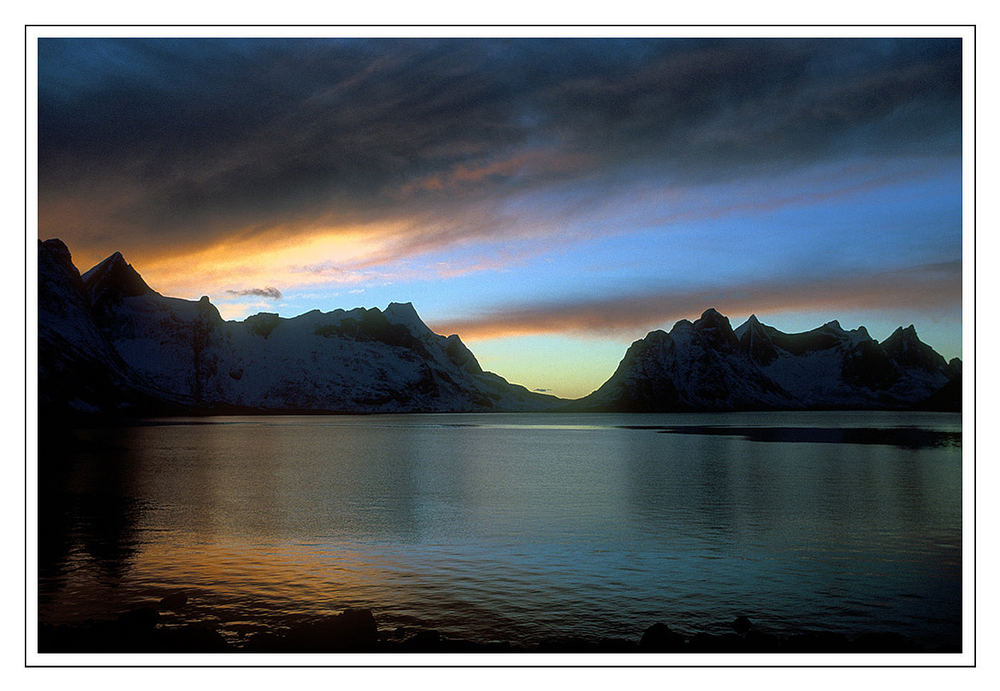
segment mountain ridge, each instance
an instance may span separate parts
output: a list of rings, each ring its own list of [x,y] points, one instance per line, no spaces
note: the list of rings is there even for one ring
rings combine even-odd
[[[915,326],[900,327],[879,344],[863,326],[847,332],[836,319],[806,332],[788,334],[762,323],[754,313],[734,330],[727,317],[710,307],[694,322],[682,318],[668,331],[654,330],[631,344],[612,376],[590,395],[571,401],[533,392],[484,369],[458,335],[437,335],[421,319],[411,302],[392,302],[384,309],[359,307],[322,312],[316,309],[290,318],[263,311],[239,321],[225,321],[207,296],[195,301],[164,296],[152,289],[118,251],[80,275],[65,244],[56,239],[39,242],[39,403],[48,414],[106,413],[119,415],[245,413],[298,413],[602,411],[644,412],[837,409],[916,409],[961,410],[961,360],[947,361],[917,337]]]
[[[457,335],[441,336],[427,328],[410,303],[392,303],[385,309],[315,310],[290,318],[262,312],[240,321],[225,321],[206,295],[196,302],[164,296],[149,287],[134,268],[117,252],[80,276],[61,240],[39,242],[39,286],[39,315],[40,405],[50,414],[103,413],[132,415],[186,413],[261,412],[373,413],[378,412],[469,412],[548,409],[562,400],[529,391],[483,369]]]
[[[632,343],[613,375],[599,389],[569,405],[571,409],[585,411],[662,412],[791,409],[920,409],[961,410],[961,361],[955,357],[950,363],[919,339],[913,326],[897,328],[882,344],[871,337],[864,326],[847,332],[836,319],[807,332],[788,334],[761,323],[754,314],[734,330],[728,319],[711,307],[697,321],[679,320],[669,332],[655,330]]]

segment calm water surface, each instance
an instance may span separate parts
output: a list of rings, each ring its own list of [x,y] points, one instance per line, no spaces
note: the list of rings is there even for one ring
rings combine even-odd
[[[44,624],[103,619],[182,588],[191,600],[183,614],[166,614],[167,622],[212,621],[235,643],[254,632],[351,607],[371,607],[381,628],[421,625],[458,638],[529,643],[553,636],[636,638],[658,620],[683,633],[722,632],[742,613],[770,632],[895,630],[937,649],[958,649],[961,624],[961,417],[949,414],[868,412],[651,415],[434,415],[231,417],[159,420],[136,426],[68,431],[63,450],[42,455],[40,472],[39,617]]]

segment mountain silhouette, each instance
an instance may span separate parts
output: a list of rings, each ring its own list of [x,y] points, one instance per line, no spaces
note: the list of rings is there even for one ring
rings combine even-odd
[[[80,276],[65,245],[57,239],[39,243],[39,387],[41,409],[52,414],[96,412],[130,414],[197,412],[443,412],[548,410],[561,402],[557,398],[529,391],[483,369],[457,335],[445,337],[432,332],[421,320],[410,303],[391,303],[386,309],[314,310],[291,319],[263,312],[239,322],[224,320],[207,296],[195,301],[166,297],[151,289],[118,252]]]
[[[428,329],[410,303],[391,303],[384,309],[314,310],[290,319],[263,312],[239,321],[225,321],[206,295],[196,302],[163,296],[151,288],[118,251],[81,276],[61,240],[39,241],[39,406],[45,416],[96,413],[124,415],[275,412],[316,413],[546,411],[611,411],[634,412],[832,409],[961,409],[961,361],[948,362],[918,338],[914,327],[900,328],[880,344],[863,327],[846,332],[836,320],[804,333],[786,334],[751,317],[736,329],[715,309],[706,310],[697,321],[680,320],[668,333],[657,329],[630,346],[614,374],[598,390],[574,402],[531,391],[484,370],[458,335],[442,336]]]
[[[912,409],[960,410],[961,400],[961,362],[957,358],[950,363],[918,338],[914,327],[900,328],[881,344],[872,338],[864,327],[847,332],[836,320],[804,333],[788,334],[761,323],[755,315],[734,330],[725,316],[710,308],[697,321],[680,320],[668,333],[657,329],[631,345],[612,377],[593,393],[571,404],[573,410],[640,412],[794,409]]]

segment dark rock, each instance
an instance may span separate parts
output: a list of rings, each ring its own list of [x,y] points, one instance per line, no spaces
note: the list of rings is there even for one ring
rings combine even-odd
[[[186,605],[188,598],[187,594],[182,591],[165,596],[159,601],[158,608],[161,611],[165,610],[178,611]]]
[[[121,629],[138,630],[152,630],[157,624],[159,617],[157,609],[150,607],[141,607],[120,614],[117,621]]]
[[[638,649],[636,643],[625,639],[613,638],[604,638],[597,641],[597,652],[617,653],[628,652],[634,652]]]
[[[860,386],[875,390],[888,388],[900,378],[900,370],[881,346],[873,340],[867,340],[860,343],[852,349],[845,353],[841,370],[844,380],[855,386]]]
[[[440,651],[442,644],[442,639],[439,631],[435,630],[421,630],[400,643],[399,650],[409,652],[431,652]]]
[[[389,640],[404,640],[409,636],[411,632],[409,628],[402,626],[400,626],[387,633],[386,638]]]
[[[844,634],[829,632],[808,632],[788,637],[781,643],[782,652],[805,653],[836,653],[849,651],[851,646],[849,639]]]
[[[155,638],[148,647],[147,652],[205,653],[224,652],[228,651],[229,647],[222,635],[211,626],[207,624],[191,624],[183,627],[157,630]]]
[[[254,637],[247,645],[246,650],[256,652],[324,652],[371,651],[377,647],[378,632],[372,611],[365,609],[349,609],[341,614],[295,625],[283,634],[276,633],[264,634]]]
[[[173,628],[162,628],[149,625],[151,609],[143,609],[124,614],[116,621],[94,622],[73,626],[42,626],[39,630],[39,651],[46,653],[203,653],[225,652],[231,649],[221,635],[209,624],[195,624]]]
[[[675,652],[683,649],[686,643],[684,638],[679,634],[671,630],[668,625],[661,623],[656,623],[646,629],[641,638],[639,644],[640,651],[645,652]]]
[[[753,625],[746,616],[739,616],[731,623],[731,627],[741,636],[746,636],[749,631],[753,628]]]
[[[715,635],[704,633],[697,633],[690,641],[688,647],[688,651],[695,652],[725,653],[746,652],[746,645],[744,639],[734,634]]]
[[[962,380],[961,373],[952,377],[949,381],[923,401],[915,406],[917,409],[924,410],[955,412],[961,412],[962,408]]]
[[[370,609],[353,608],[346,610],[334,619],[343,630],[353,636],[366,639],[374,640],[377,632],[377,628],[373,614]]]
[[[513,652],[514,649],[509,641],[493,641],[480,644],[479,648],[481,652]]]
[[[761,653],[762,652],[775,652],[779,650],[781,642],[778,638],[772,635],[761,632],[751,628],[747,633],[745,639],[747,652]]]
[[[854,652],[875,653],[900,653],[919,652],[920,648],[915,642],[900,634],[888,632],[871,632],[861,634],[854,638],[851,646]]]
[[[594,641],[577,637],[559,637],[547,639],[540,642],[535,650],[538,652],[551,653],[586,653],[595,652],[596,645]]]

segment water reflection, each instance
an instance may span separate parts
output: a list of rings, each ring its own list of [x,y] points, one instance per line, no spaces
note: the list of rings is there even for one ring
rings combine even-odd
[[[958,447],[751,441],[746,434],[660,434],[665,427],[759,429],[762,416],[417,416],[229,418],[82,431],[61,445],[44,444],[40,460],[40,620],[58,621],[117,612],[182,587],[192,595],[181,620],[220,622],[231,627],[273,627],[292,617],[336,612],[347,607],[371,607],[384,627],[419,623],[465,639],[529,641],[553,635],[637,637],[652,621],[669,621],[677,631],[695,631],[743,612],[775,630],[860,630],[877,625],[940,644],[957,641],[960,624],[961,453]],[[872,415],[763,416],[771,428],[872,427]],[[960,417],[921,417],[928,430],[960,432]],[[914,420],[890,414],[877,419],[889,428]]]
[[[119,443],[118,431],[101,430],[77,431],[60,430],[40,435],[40,460],[38,507],[38,564],[40,584],[40,610],[46,613],[48,605],[62,597],[76,601],[89,599],[95,593],[81,591],[95,589],[105,597],[121,583],[141,548],[138,527],[145,505],[132,490],[134,466],[131,462],[129,450]],[[90,611],[103,613],[103,605],[81,601]]]

